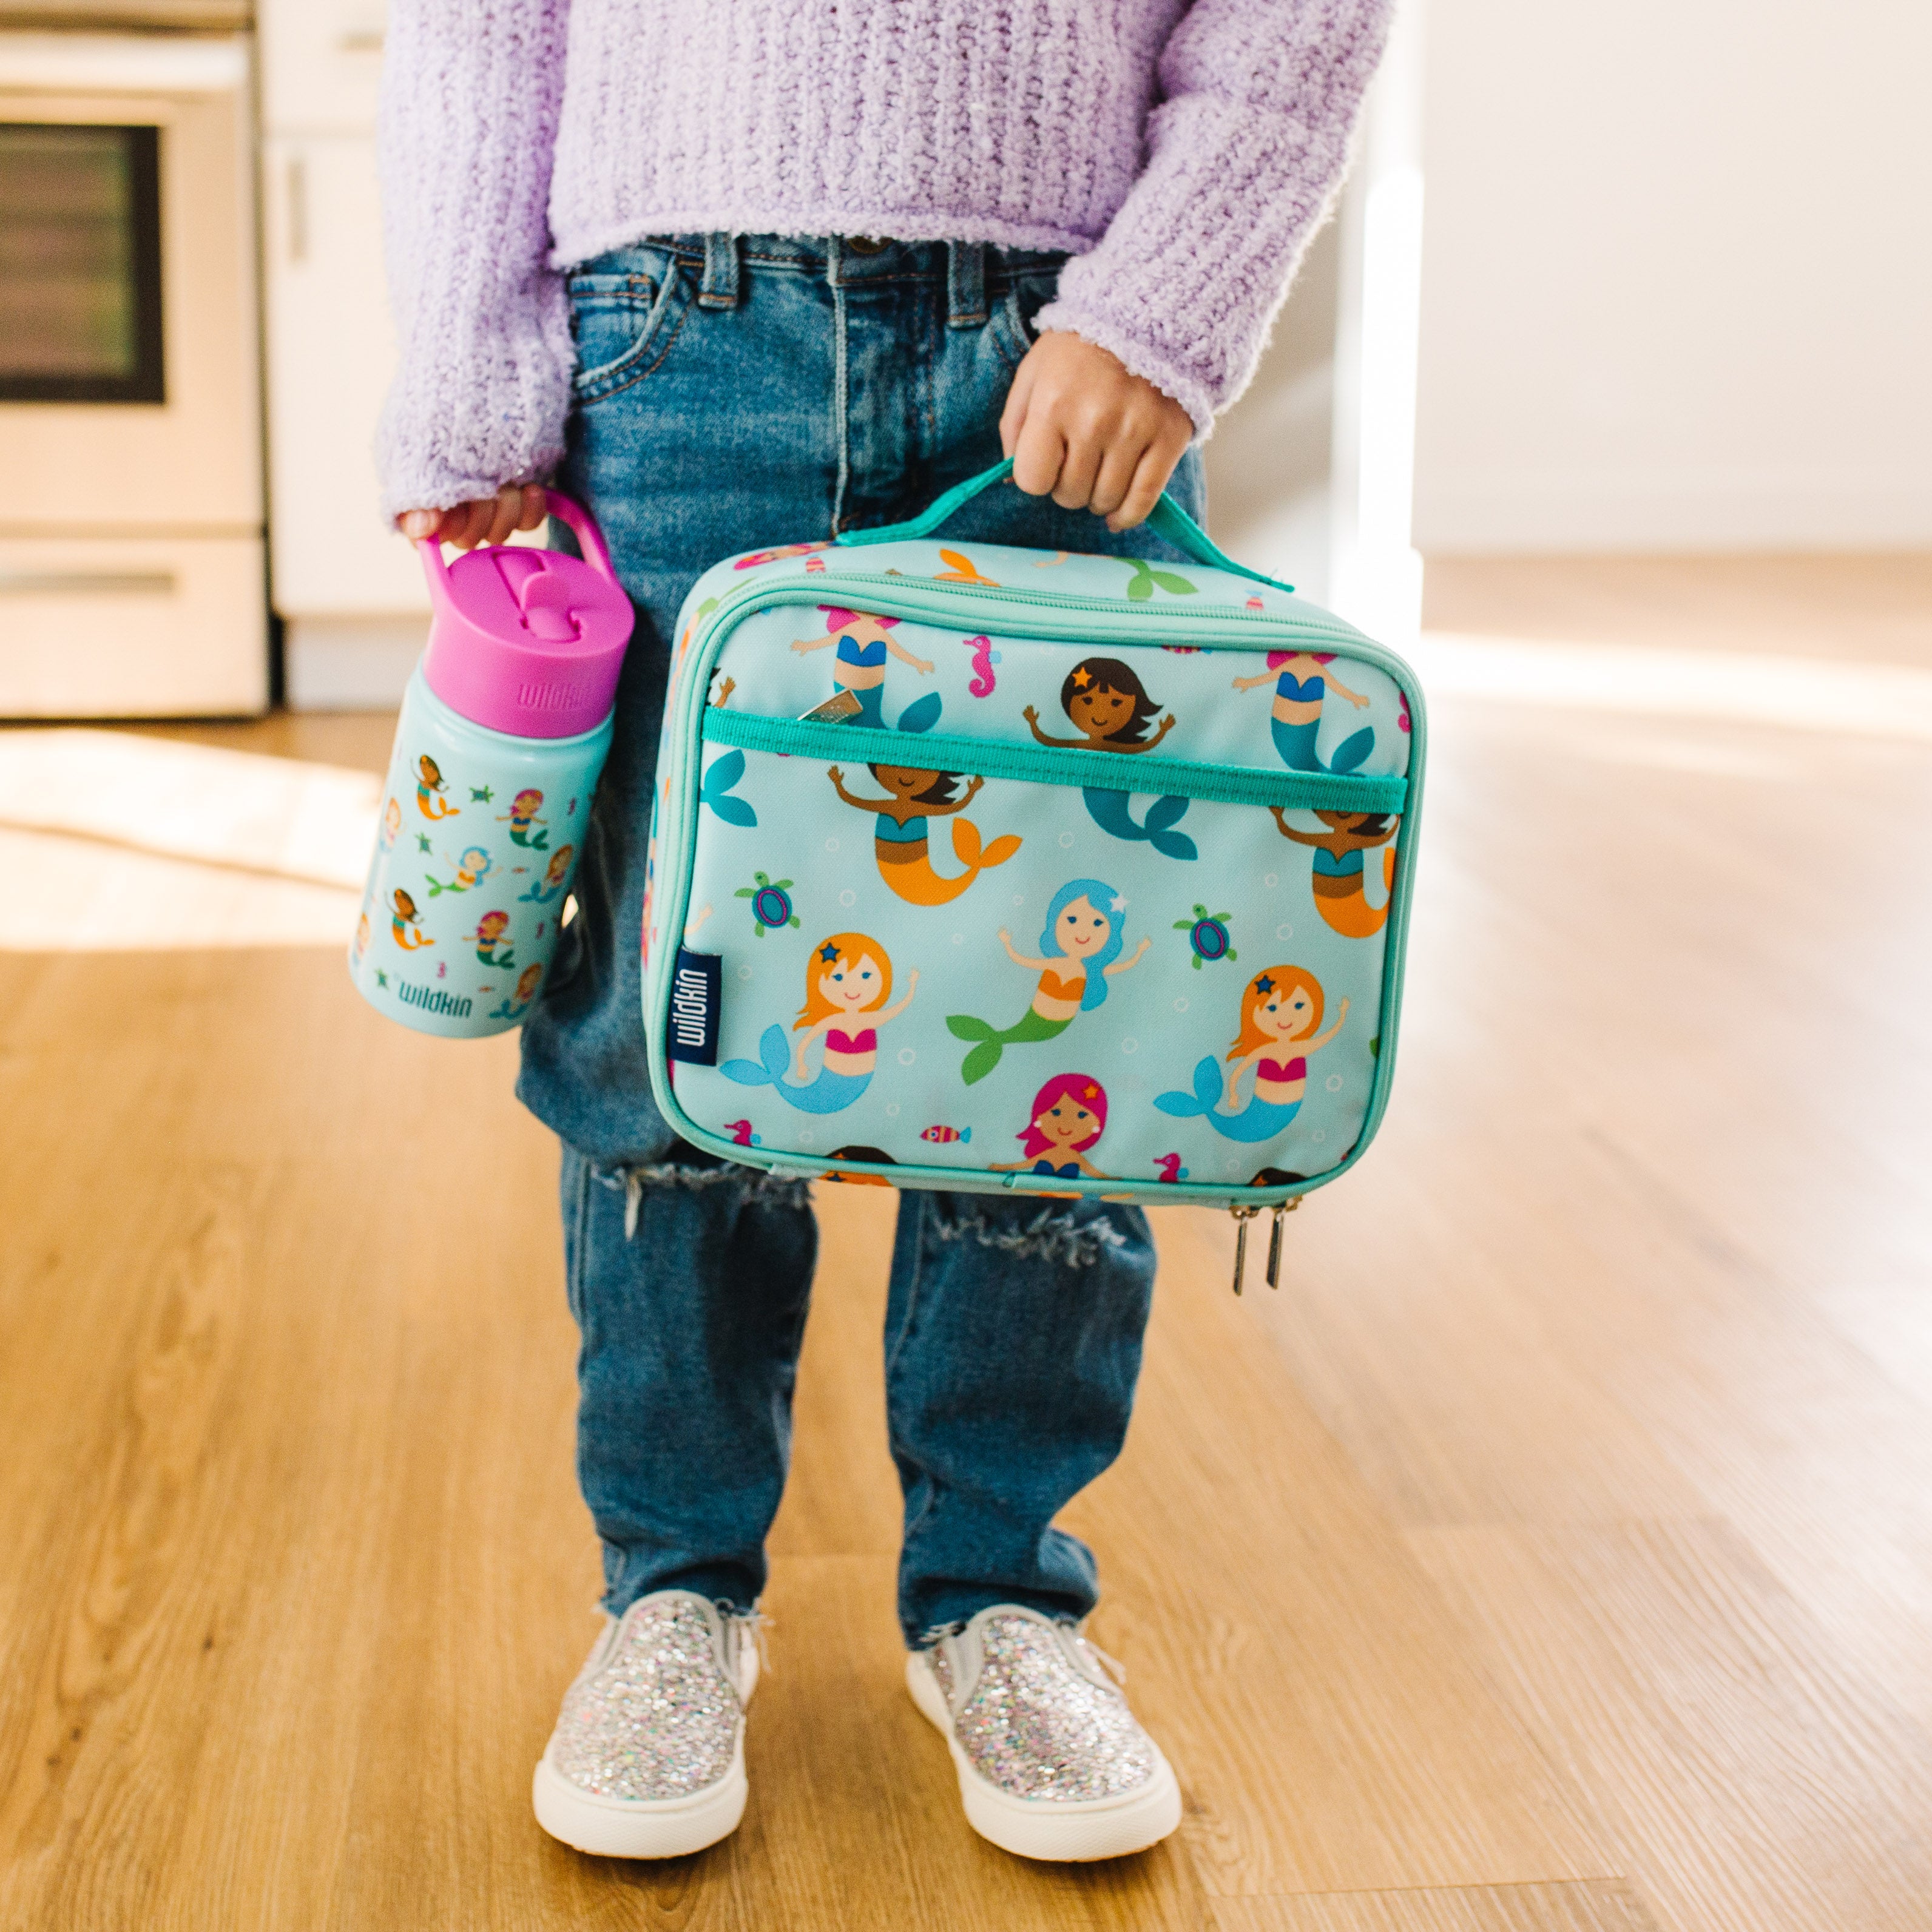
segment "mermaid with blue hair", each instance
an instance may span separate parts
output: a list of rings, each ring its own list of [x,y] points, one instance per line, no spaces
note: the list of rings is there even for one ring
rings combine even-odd
[[[1131,957],[1121,960],[1125,898],[1104,881],[1078,878],[1059,889],[1049,904],[1039,944],[1044,958],[1028,957],[1017,950],[1006,928],[998,934],[1014,963],[1040,976],[1028,1010],[1015,1025],[1001,1031],[973,1016],[948,1015],[946,1027],[956,1037],[974,1042],[962,1066],[964,1083],[971,1085],[998,1066],[1006,1046],[1048,1041],[1063,1034],[1078,1012],[1096,1009],[1108,998],[1108,980],[1136,964],[1152,942],[1144,936]]]
[[[830,1113],[849,1106],[865,1092],[877,1067],[878,1030],[904,1011],[914,997],[920,975],[915,968],[908,975],[908,992],[896,1004],[890,1004],[892,969],[889,952],[878,940],[861,933],[832,934],[814,949],[807,969],[806,999],[792,1030],[800,1036],[794,1044],[777,1024],[766,1028],[759,1041],[759,1060],[728,1060],[718,1071],[739,1084],[770,1086],[791,1107],[811,1113]],[[808,1078],[807,1049],[823,1036],[822,1066],[816,1076]]]

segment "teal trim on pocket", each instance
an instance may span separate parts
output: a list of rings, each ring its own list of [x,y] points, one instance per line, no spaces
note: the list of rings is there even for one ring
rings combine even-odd
[[[1274,770],[1087,750],[1004,744],[961,734],[902,732],[851,724],[758,716],[711,706],[701,722],[702,736],[708,742],[785,755],[958,772],[983,777],[1132,793],[1169,795],[1233,805],[1389,814],[1402,811],[1408,787],[1403,776],[1346,775]]]

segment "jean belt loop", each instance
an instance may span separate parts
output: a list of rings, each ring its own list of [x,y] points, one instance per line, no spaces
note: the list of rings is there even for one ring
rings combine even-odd
[[[989,320],[986,292],[986,245],[983,242],[952,241],[948,243],[948,328],[956,329],[980,328]]]
[[[700,305],[708,309],[732,309],[738,305],[740,297],[740,252],[738,238],[724,232],[712,232],[705,236],[704,267],[698,299]]]

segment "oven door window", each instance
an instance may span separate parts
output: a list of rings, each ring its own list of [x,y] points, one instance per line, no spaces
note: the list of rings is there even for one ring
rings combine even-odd
[[[0,123],[0,400],[119,404],[164,402],[158,128],[152,126]]]

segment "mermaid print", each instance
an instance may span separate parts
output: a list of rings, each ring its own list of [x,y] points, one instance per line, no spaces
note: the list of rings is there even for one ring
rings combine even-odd
[[[833,539],[824,539],[792,544],[748,554],[737,560],[733,567],[739,572],[756,568],[773,561],[800,556],[808,556],[832,548]]]
[[[1027,705],[1022,713],[1038,743],[1055,748],[1078,748],[1132,754],[1153,751],[1175,726],[1172,713],[1160,717],[1162,707],[1149,697],[1138,675],[1118,658],[1093,656],[1076,664],[1063,681],[1060,700],[1064,711],[1082,735],[1076,738],[1054,737],[1042,729],[1036,707]],[[1160,725],[1151,738],[1146,736],[1148,726],[1158,716]]]
[[[1330,928],[1348,938],[1368,938],[1382,930],[1388,918],[1396,866],[1395,839],[1400,825],[1400,815],[1316,809],[1313,814],[1325,827],[1322,833],[1303,832],[1290,826],[1281,806],[1269,807],[1282,837],[1312,849],[1312,890],[1316,910]],[[1380,846],[1383,898],[1379,906],[1370,903],[1365,870],[1366,853]]]
[[[492,870],[492,856],[485,848],[474,847],[465,850],[458,859],[446,860],[453,868],[453,880],[447,885],[425,872],[425,879],[432,898],[445,893],[460,893],[472,889]]]
[[[392,933],[396,945],[404,950],[415,950],[434,944],[434,940],[424,937],[419,928],[420,914],[411,894],[400,887],[393,890]]]
[[[510,923],[510,915],[506,911],[494,910],[482,916],[475,932],[464,936],[474,945],[478,961],[486,968],[510,970],[515,966],[513,947],[505,938]]]
[[[524,969],[517,982],[513,993],[506,996],[488,1016],[492,1018],[520,1019],[534,998],[544,968],[541,963],[534,963]]]
[[[838,1111],[852,1104],[866,1091],[876,1069],[878,1031],[907,1010],[916,992],[918,970],[908,973],[907,994],[896,1004],[890,1004],[893,969],[888,952],[877,940],[860,932],[833,933],[815,948],[807,964],[805,1002],[792,1026],[797,1040],[788,1042],[784,1028],[775,1024],[765,1028],[759,1040],[759,1060],[728,1060],[718,1071],[740,1084],[770,1086],[788,1105],[815,1114]],[[808,1048],[822,1040],[821,1068],[808,1078]]]
[[[1023,714],[1036,742],[1049,747],[1137,754],[1153,751],[1176,724],[1172,713],[1160,717],[1162,707],[1150,698],[1138,675],[1122,660],[1094,656],[1077,663],[1063,682],[1060,698],[1063,710],[1082,736],[1076,739],[1054,737],[1042,729],[1035,707],[1027,706]],[[1150,804],[1144,821],[1133,819],[1129,792],[1088,786],[1082,794],[1090,818],[1108,835],[1130,842],[1147,842],[1166,856],[1191,861],[1198,855],[1192,839],[1174,829],[1190,808],[1184,796],[1161,796]],[[1148,728],[1157,716],[1161,720],[1151,739]]]
[[[916,905],[935,906],[948,903],[967,891],[984,868],[1003,864],[1021,848],[1018,835],[1002,835],[982,848],[978,829],[968,820],[956,818],[951,835],[955,855],[967,868],[957,875],[941,875],[931,865],[927,824],[932,816],[952,816],[962,812],[985,784],[982,777],[971,777],[964,796],[955,796],[962,774],[872,763],[867,768],[888,797],[868,800],[848,790],[842,769],[830,767],[827,775],[842,801],[875,814],[875,855],[881,879],[899,898]]]
[[[541,829],[547,823],[540,815],[544,795],[540,789],[525,788],[515,794],[508,813],[498,815],[498,822],[508,822],[511,840],[520,847],[533,850],[548,850],[548,832]]]
[[[423,754],[417,760],[418,777],[416,789],[418,806],[422,815],[432,821],[460,814],[460,808],[447,800],[447,784],[434,758]]]
[[[1287,1130],[1300,1110],[1306,1091],[1306,1058],[1332,1041],[1346,1023],[1350,1003],[1344,998],[1333,1026],[1318,1033],[1324,1007],[1322,988],[1313,974],[1300,966],[1283,964],[1270,967],[1248,982],[1242,993],[1238,1036],[1227,1054],[1225,1072],[1210,1054],[1194,1068],[1192,1093],[1169,1092],[1155,1096],[1156,1108],[1174,1117],[1203,1118],[1218,1134],[1238,1142],[1269,1141]],[[1252,1070],[1252,1092],[1243,1094],[1240,1083]]]
[[[1054,1076],[1040,1088],[1033,1102],[1027,1126],[1015,1136],[1024,1143],[1021,1160],[988,1162],[991,1172],[1020,1172],[1064,1178],[1108,1179],[1087,1157],[1087,1151],[1096,1144],[1105,1131],[1108,1101],[1102,1084],[1088,1075],[1070,1072]]]
[[[529,890],[518,896],[519,902],[546,904],[563,892],[574,856],[574,846],[567,842],[551,854],[542,880],[533,880]]]
[[[886,664],[888,653],[924,676],[934,671],[933,662],[913,656],[889,634],[901,620],[855,611],[841,606],[820,605],[829,620],[826,633],[814,639],[794,641],[792,650],[803,656],[830,646],[836,646],[833,681],[836,693],[848,694],[858,705],[857,718],[862,724],[884,728],[883,700]]]
[[[1270,720],[1273,740],[1283,763],[1292,770],[1346,773],[1359,767],[1374,747],[1374,728],[1365,726],[1344,740],[1324,766],[1316,748],[1324,699],[1330,690],[1359,710],[1367,706],[1370,699],[1344,686],[1330,669],[1334,653],[1269,652],[1265,673],[1232,680],[1233,688],[1245,692],[1273,683],[1276,686]]]
[[[962,1065],[962,1078],[969,1086],[994,1070],[1009,1046],[1041,1042],[1059,1036],[1081,1011],[1097,1009],[1108,997],[1108,980],[1136,965],[1152,941],[1144,936],[1130,958],[1119,959],[1124,940],[1120,923],[1128,902],[1113,886],[1094,878],[1078,878],[1060,887],[1048,907],[1040,943],[1044,958],[1031,958],[1017,951],[1006,928],[998,934],[1013,963],[1040,975],[1034,998],[1020,1021],[1003,1031],[970,1015],[948,1015],[945,1024],[956,1037],[973,1043]]]
[[[398,801],[392,794],[387,800],[380,824],[380,838],[381,849],[386,852],[393,850],[401,826],[401,808]]]

